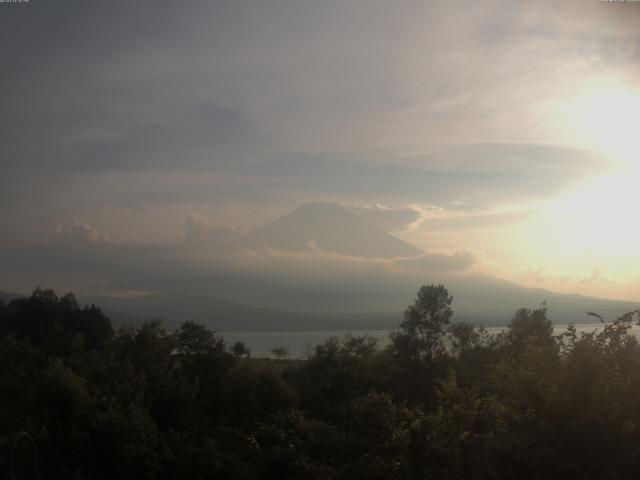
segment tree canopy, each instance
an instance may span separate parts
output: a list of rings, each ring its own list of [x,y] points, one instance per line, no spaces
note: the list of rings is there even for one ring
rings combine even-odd
[[[251,357],[245,344],[227,345],[221,336],[193,320],[186,321],[176,331],[167,331],[159,320],[113,331],[109,319],[95,306],[80,306],[72,294],[59,297],[51,290],[38,289],[29,297],[0,306],[0,472],[8,472],[11,441],[22,431],[28,431],[38,448],[42,478],[73,479],[219,479],[504,479],[574,479],[635,478],[640,468],[640,346],[632,331],[639,312],[632,312],[589,333],[578,334],[574,325],[555,337],[548,307],[518,310],[504,332],[493,336],[473,325],[453,323],[452,296],[443,285],[422,286],[387,348],[379,348],[374,338],[366,336],[333,337],[316,346],[304,359],[288,358],[286,348],[276,360]]]

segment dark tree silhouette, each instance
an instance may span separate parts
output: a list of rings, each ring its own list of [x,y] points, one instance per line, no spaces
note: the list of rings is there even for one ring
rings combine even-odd
[[[59,298],[52,290],[38,289],[31,296],[0,307],[0,437],[0,478],[10,473],[11,439],[25,430],[37,447],[42,477],[66,480],[103,479],[346,479],[561,479],[636,478],[640,467],[639,443],[640,435],[640,344],[631,330],[640,315],[635,311],[580,335],[574,325],[556,338],[546,308],[518,310],[504,332],[493,336],[468,324],[450,324],[452,298],[444,286],[423,285],[388,347],[378,350],[375,339],[365,336],[332,337],[314,348],[305,359],[250,358],[242,341],[227,348],[223,339],[196,321],[185,322],[175,331],[167,331],[159,320],[113,332],[109,320],[95,307],[81,307],[71,293]]]

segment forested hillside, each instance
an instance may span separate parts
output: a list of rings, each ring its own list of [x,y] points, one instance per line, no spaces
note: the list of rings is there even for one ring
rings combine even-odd
[[[466,324],[451,324],[452,298],[443,286],[422,286],[386,349],[378,349],[373,339],[366,337],[331,338],[302,360],[254,359],[243,344],[230,345],[204,326],[189,320],[174,331],[167,331],[158,321],[114,332],[109,320],[97,307],[80,307],[72,294],[59,297],[52,291],[38,289],[29,297],[0,304],[0,438],[0,466],[8,476],[11,442],[19,431],[29,432],[37,445],[41,478],[74,479],[423,479],[557,478],[568,479],[635,478],[640,470],[640,344],[629,332],[638,315],[634,311],[589,334],[577,335],[571,325],[561,337],[554,337],[546,308],[517,310],[509,327],[497,337]],[[26,453],[14,467],[29,470],[33,456]]]

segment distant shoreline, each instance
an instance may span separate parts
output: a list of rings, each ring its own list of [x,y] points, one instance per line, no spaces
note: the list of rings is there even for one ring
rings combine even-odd
[[[346,335],[361,336],[366,335],[376,338],[378,347],[383,348],[389,344],[389,333],[396,329],[334,329],[332,330],[293,330],[271,331],[217,331],[216,334],[222,338],[229,344],[240,341],[244,342],[251,352],[252,357],[263,358],[271,357],[271,350],[276,347],[284,347],[289,353],[289,358],[301,358],[309,351],[333,336],[341,338]],[[605,324],[598,322],[574,323],[578,335],[604,328]],[[485,327],[485,329],[490,335],[495,335],[506,329],[508,325]],[[561,335],[570,324],[554,324],[554,335]],[[640,326],[634,325],[630,331],[636,336],[640,338]]]

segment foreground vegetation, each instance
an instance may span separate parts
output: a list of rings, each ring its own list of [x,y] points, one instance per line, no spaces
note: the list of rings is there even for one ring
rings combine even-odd
[[[158,321],[114,332],[109,320],[96,307],[80,307],[71,294],[59,298],[50,290],[36,290],[31,297],[0,306],[0,437],[13,438],[21,429],[30,432],[38,446],[42,478],[59,479],[155,478],[188,479],[446,479],[532,478],[593,479],[635,478],[640,470],[640,344],[629,332],[638,312],[630,313],[592,333],[577,335],[571,325],[561,337],[554,337],[546,308],[519,310],[504,333],[493,337],[470,325],[450,324],[452,300],[443,286],[423,286],[387,349],[378,350],[373,339],[366,337],[331,338],[302,360],[251,359],[242,343],[230,346],[204,326],[187,321],[176,332],[167,332]],[[7,468],[8,447],[0,451],[1,468]]]

